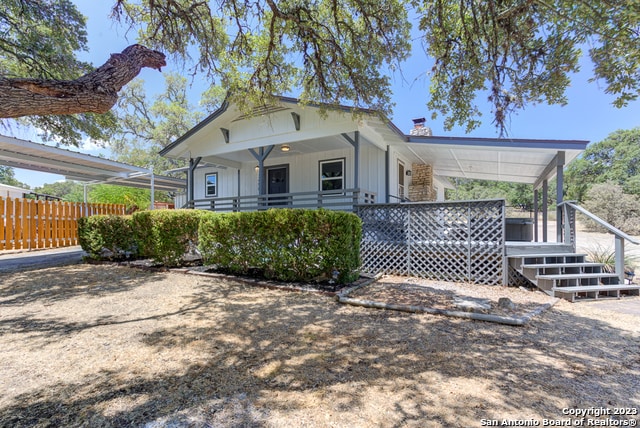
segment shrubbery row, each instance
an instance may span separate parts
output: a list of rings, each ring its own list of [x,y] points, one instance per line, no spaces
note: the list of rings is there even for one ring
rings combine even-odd
[[[201,254],[203,262],[236,274],[246,274],[257,271],[267,278],[285,281],[307,281],[332,279],[339,283],[351,282],[358,276],[361,229],[361,220],[354,214],[324,210],[273,209],[265,211],[238,213],[216,213],[199,210],[162,210],[137,212],[130,216],[94,216],[79,219],[79,243],[90,257],[98,259],[151,258],[167,266],[178,266],[183,262],[185,254],[197,250]]]

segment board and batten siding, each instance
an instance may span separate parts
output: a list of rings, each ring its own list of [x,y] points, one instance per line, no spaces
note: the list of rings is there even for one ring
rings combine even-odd
[[[346,146],[341,149],[302,155],[293,153],[284,157],[268,158],[265,162],[265,167],[288,165],[289,169],[289,193],[319,191],[319,173],[320,161],[339,159],[345,159],[346,178],[345,183],[346,188],[354,188],[354,149]],[[385,152],[374,146],[367,144],[363,144],[360,150],[359,188],[376,193],[378,202],[384,202],[385,182],[384,184],[385,158]],[[205,174],[218,172],[218,197],[232,197],[238,195],[238,181],[237,170],[233,168],[222,169],[216,168],[198,168],[195,174],[195,199],[205,199]],[[258,194],[258,172],[256,171],[257,161],[242,163],[240,175],[240,195],[245,196]]]

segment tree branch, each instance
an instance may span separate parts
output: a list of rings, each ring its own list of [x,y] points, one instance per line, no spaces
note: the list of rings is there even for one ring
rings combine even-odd
[[[35,79],[16,79],[0,78],[0,118],[13,118],[36,115],[62,115],[91,112],[96,113],[104,113],[110,110],[117,101],[120,89],[138,75],[142,68],[147,67],[159,70],[166,65],[164,54],[136,44],[128,47],[120,53],[112,54],[107,62],[95,70],[75,80],[66,81]]]

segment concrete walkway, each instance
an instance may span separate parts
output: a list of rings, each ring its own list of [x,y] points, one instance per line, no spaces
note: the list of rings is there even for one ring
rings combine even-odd
[[[17,251],[5,252],[0,252],[0,273],[12,271],[37,269],[55,266],[60,266],[81,263],[84,252],[80,246],[62,248],[15,252]]]

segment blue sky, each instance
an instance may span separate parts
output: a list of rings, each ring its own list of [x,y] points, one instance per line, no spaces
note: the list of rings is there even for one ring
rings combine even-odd
[[[620,110],[610,105],[615,97],[605,94],[599,82],[589,83],[592,65],[584,60],[581,72],[573,76],[571,86],[567,92],[569,103],[565,106],[529,105],[526,109],[511,117],[508,126],[509,138],[556,139],[573,139],[597,142],[618,129],[630,129],[640,126],[640,102],[635,102]],[[450,131],[444,131],[442,117],[431,121],[431,114],[426,107],[430,82],[424,72],[430,68],[430,61],[424,54],[419,40],[414,40],[414,55],[402,65],[402,74],[398,73],[392,77],[392,99],[395,105],[391,119],[400,129],[407,131],[412,127],[411,118],[426,117],[434,135],[497,137],[497,131],[493,124],[489,105],[482,99],[477,100],[483,114],[484,124],[467,135],[464,128],[455,128]],[[74,0],[80,10],[87,18],[89,52],[82,54],[82,58],[98,66],[105,62],[109,54],[121,51],[134,42],[136,34],[109,20],[109,13],[114,1]],[[62,179],[62,177],[28,171],[16,170],[16,178],[34,187]],[[139,77],[145,80],[148,89],[153,95],[163,89],[163,76],[155,70],[143,69]],[[95,146],[87,146],[79,151],[92,154],[101,153]],[[29,136],[15,135],[22,138],[35,139]],[[197,98],[192,102],[197,105]],[[194,95],[198,92],[194,87]]]

